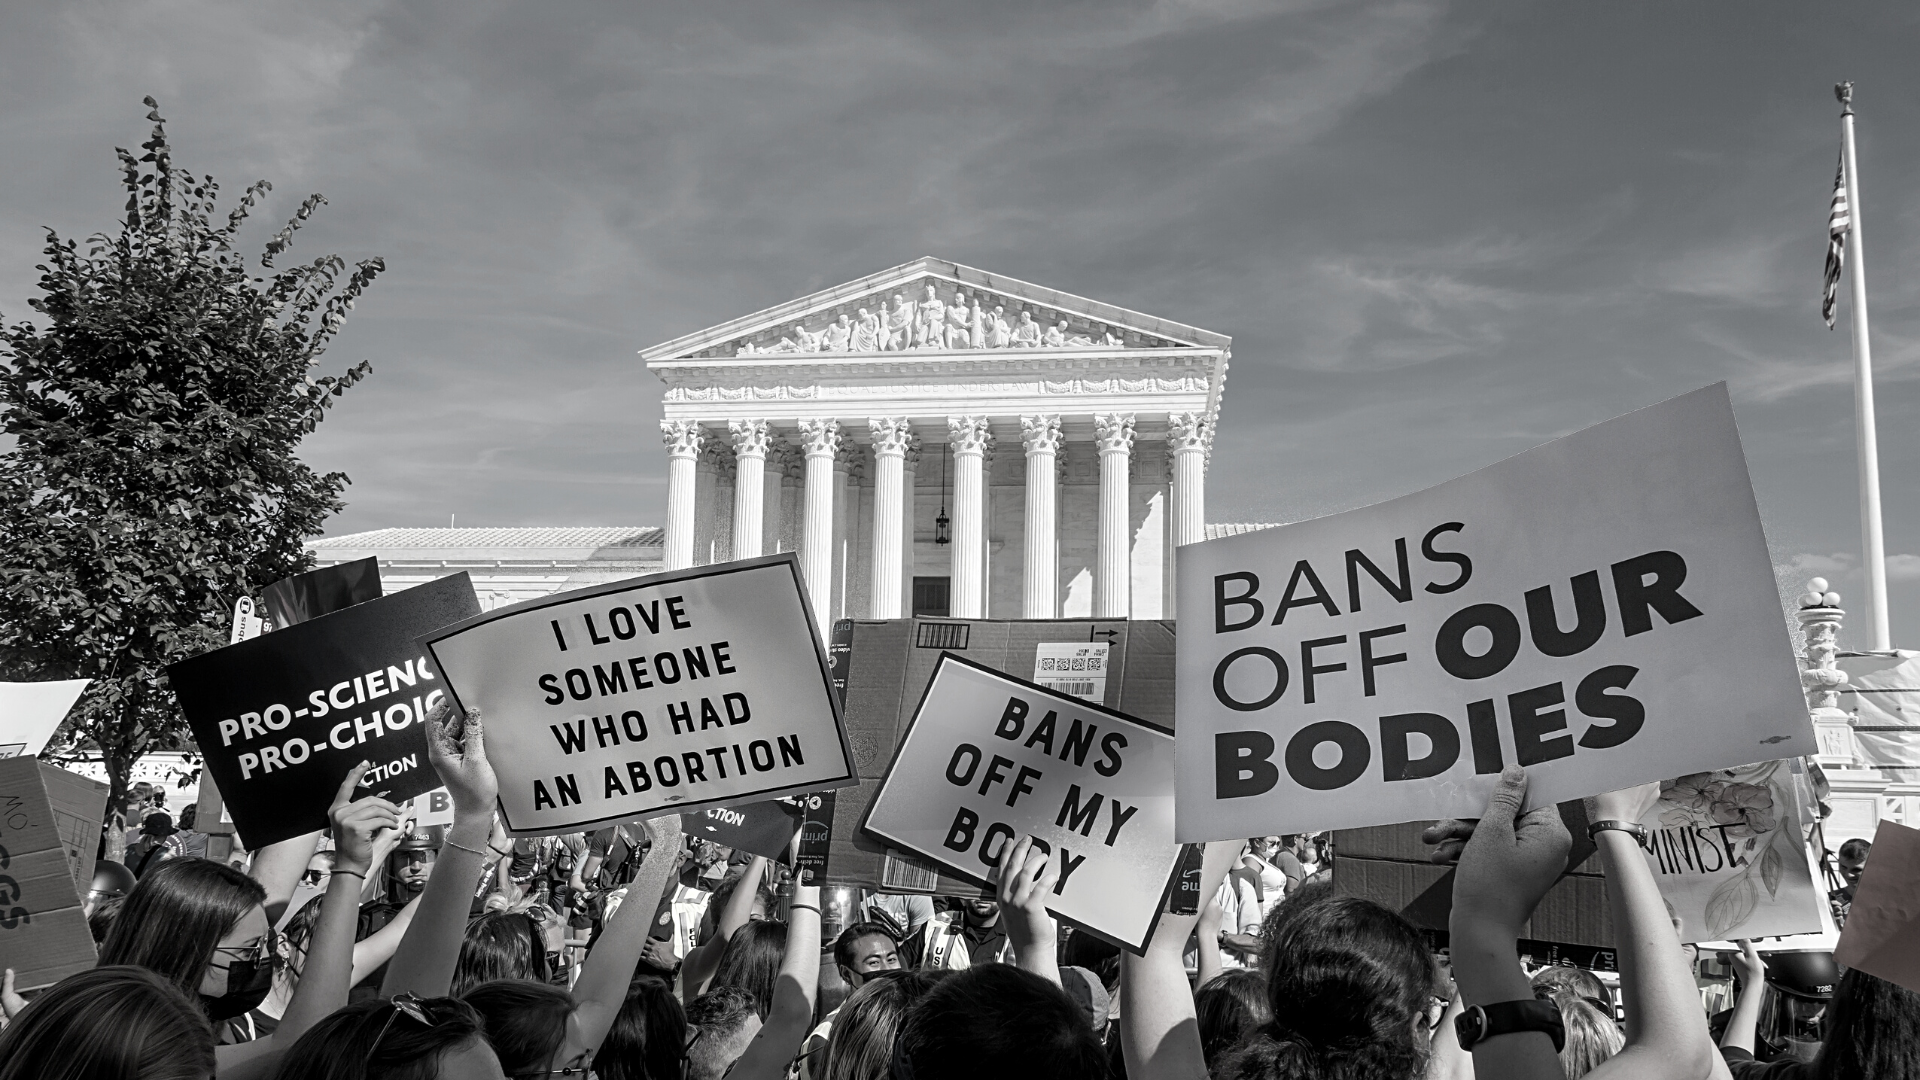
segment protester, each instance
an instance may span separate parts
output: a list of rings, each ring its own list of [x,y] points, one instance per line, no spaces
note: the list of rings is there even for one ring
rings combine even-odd
[[[215,1022],[243,1015],[263,1002],[271,990],[276,952],[267,908],[268,890],[256,881],[209,860],[175,858],[151,870],[125,900],[100,955],[101,965],[128,964],[146,968],[200,999],[205,1014]],[[364,761],[347,774],[328,813],[336,840],[336,868],[320,912],[306,966],[275,1033],[249,1043],[219,1047],[217,1054],[222,1072],[277,1055],[323,1017],[346,1003],[352,962],[353,927],[361,884],[369,870],[378,832],[399,827],[399,808],[377,796],[350,801],[368,766]],[[298,852],[301,865],[307,858],[305,849]]]
[[[392,1000],[366,1001],[347,1006],[324,1019],[292,1046],[273,1075],[272,1080],[505,1080],[501,1066],[484,1034],[479,1016],[467,1005],[453,998],[418,999],[404,994]]]
[[[197,831],[197,806],[188,806],[181,811],[176,837],[180,848],[179,853],[189,857],[207,858],[209,836],[205,833]]]
[[[762,890],[761,886],[768,868],[768,860],[755,856],[742,870],[738,876],[725,881],[716,892],[708,910],[715,914],[712,932],[702,943],[688,952],[682,964],[683,999],[689,1003],[707,990],[736,934],[749,923],[764,919],[771,900]],[[778,960],[774,959],[768,969],[777,968]],[[759,1011],[764,1016],[765,1004]]]
[[[843,1004],[831,1037],[818,1053],[808,1055],[808,1067],[818,1080],[887,1080],[897,1037],[912,1006],[927,995],[947,973],[899,970],[895,969],[873,972]]]
[[[454,996],[462,996],[480,984],[496,980],[531,980],[545,984],[550,977],[543,925],[533,916],[523,912],[497,911],[482,915],[468,924],[451,986]]]
[[[762,1024],[755,999],[745,991],[735,987],[716,987],[697,998],[686,1006],[686,1017],[692,1032],[687,1048],[686,1080],[720,1080],[758,1035]]]
[[[1266,979],[1260,973],[1245,969],[1223,971],[1219,976],[1204,984],[1195,994],[1195,1007],[1203,1056],[1209,1071],[1214,1070],[1223,1056],[1272,1019],[1272,1011],[1266,997]]]
[[[749,922],[732,936],[726,945],[718,966],[710,982],[710,987],[731,986],[744,990],[755,999],[757,1012],[764,1021],[771,1010],[787,945],[788,925],[775,919]]]
[[[179,854],[181,849],[171,817],[163,812],[153,812],[145,817],[136,841],[127,848],[127,863],[137,877],[142,877],[151,868]]]
[[[1837,872],[1844,885],[1828,893],[1837,925],[1844,927],[1854,898],[1856,888],[1864,871],[1871,848],[1871,842],[1861,838],[1851,838],[1842,844],[1836,859]]]
[[[731,1067],[730,1080],[783,1080],[813,1021],[821,958],[819,887],[795,885],[786,923],[760,923],[755,926],[780,926],[784,949],[770,1003],[758,1031]],[[716,983],[728,972],[724,959]]]
[[[899,1034],[896,1054],[914,1080],[978,1080],[984,1076],[1005,1080],[1094,1080],[1105,1073],[1104,1054],[1078,1007],[1059,985],[1031,972],[1008,964],[990,964],[947,975],[913,1005]]]
[[[216,1069],[213,1033],[202,1010],[176,984],[145,968],[115,965],[98,967],[61,981],[28,1004],[0,1033],[0,1080],[206,1080]]]
[[[857,990],[870,977],[877,974],[901,969],[902,965],[898,950],[899,943],[884,925],[874,922],[857,922],[844,929],[833,944],[836,967],[848,986]]]
[[[681,1080],[689,1036],[685,1010],[666,981],[643,975],[634,977],[618,1015],[592,1061],[595,1080]]]

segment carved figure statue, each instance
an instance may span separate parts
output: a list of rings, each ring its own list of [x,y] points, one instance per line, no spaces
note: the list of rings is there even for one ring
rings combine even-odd
[[[1003,349],[1009,347],[1012,341],[1012,329],[1006,320],[1003,306],[996,305],[993,310],[989,338],[990,348]]]
[[[897,351],[907,349],[911,343],[914,323],[914,308],[903,294],[894,294],[895,307],[887,314],[882,343],[882,348],[888,351]]]
[[[986,314],[981,302],[980,296],[976,293],[969,314],[969,344],[972,349],[984,349],[988,347],[987,337]]]
[[[957,291],[951,306],[946,309],[947,321],[945,339],[946,347],[950,349],[963,349],[969,347],[971,312],[965,293]]]
[[[1042,343],[1045,347],[1052,348],[1064,347],[1066,345],[1065,326],[1065,321],[1058,321],[1052,326],[1047,328],[1042,338]]]
[[[840,353],[848,351],[852,332],[849,316],[842,312],[836,320],[828,325],[822,336],[822,351]]]
[[[944,325],[945,305],[938,299],[934,285],[930,283],[925,287],[925,296],[920,302],[915,331],[915,346],[921,348],[941,348],[944,344]]]
[[[865,308],[860,308],[854,325],[850,350],[857,353],[867,353],[879,351],[881,347],[881,321],[879,317],[872,314]]]
[[[1023,308],[1019,314],[1019,321],[1014,332],[1014,342],[1017,347],[1033,348],[1041,345],[1041,330],[1038,324],[1033,320],[1031,311]]]
[[[788,352],[818,352],[822,334],[806,330],[803,324],[797,322],[792,325],[793,337],[781,337],[780,342],[769,351]]]
[[[1113,327],[1102,324],[1100,328],[1103,333],[1099,343],[1111,347],[1122,347],[1124,342],[1121,336],[1115,332]]]

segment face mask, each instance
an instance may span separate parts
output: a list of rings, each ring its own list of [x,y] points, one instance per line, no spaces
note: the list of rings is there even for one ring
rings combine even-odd
[[[201,1004],[211,1021],[218,1022],[240,1016],[259,1006],[270,992],[273,979],[273,966],[251,960],[239,960],[227,965],[227,991],[220,996],[200,995]]]

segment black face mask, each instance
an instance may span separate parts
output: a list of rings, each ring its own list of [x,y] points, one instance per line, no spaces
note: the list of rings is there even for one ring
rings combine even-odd
[[[218,1022],[240,1016],[259,1006],[271,991],[274,973],[273,965],[252,960],[237,960],[227,966],[227,988],[224,994],[217,996],[200,994],[200,1001],[210,1020]]]

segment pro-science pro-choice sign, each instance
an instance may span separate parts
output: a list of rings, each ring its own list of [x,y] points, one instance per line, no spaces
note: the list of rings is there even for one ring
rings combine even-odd
[[[516,835],[553,834],[614,822],[852,784],[856,778],[822,648],[803,595],[795,556],[788,554],[610,583],[502,608],[423,638],[459,704],[482,711],[488,754],[500,782],[500,804],[507,826]]]
[[[1179,548],[1177,657],[1178,835],[1183,842],[1477,815],[1504,763],[1528,767],[1530,804],[1552,803],[1667,777],[1816,752],[1812,732],[1727,392],[1718,384],[1584,430],[1423,492],[1339,515]]]

